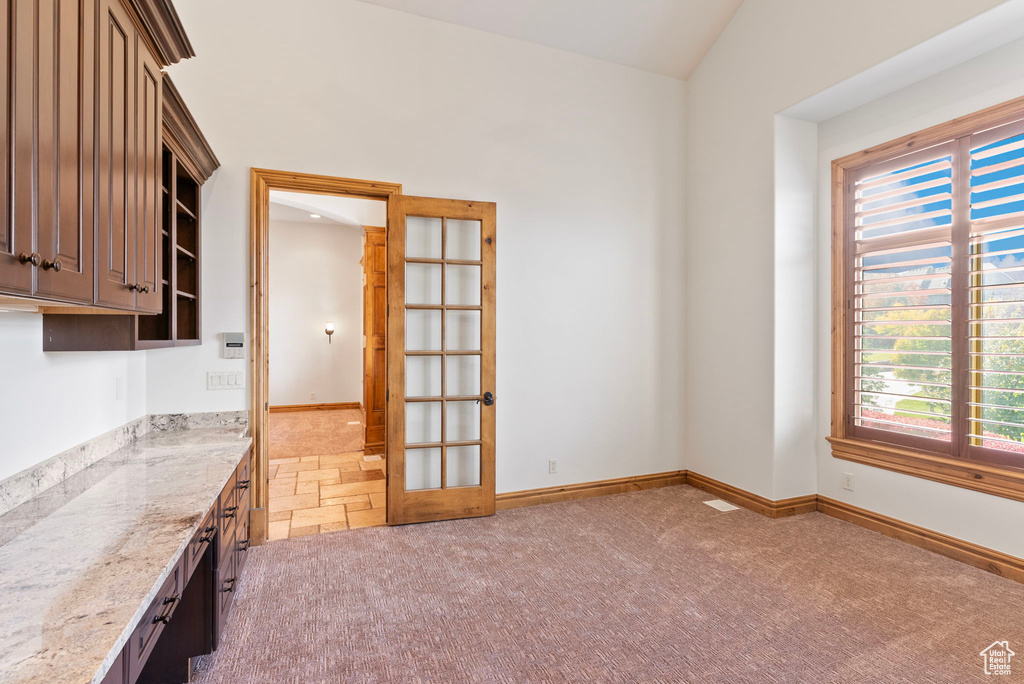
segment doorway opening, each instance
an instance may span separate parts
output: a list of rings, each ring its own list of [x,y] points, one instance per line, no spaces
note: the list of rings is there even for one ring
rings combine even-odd
[[[330,485],[317,484],[317,510],[352,503],[353,511],[346,510],[346,525],[376,516],[371,523],[394,525],[492,515],[495,511],[495,359],[496,207],[495,203],[402,195],[401,185],[253,168],[252,172],[251,237],[251,425],[254,447],[252,486],[254,506],[250,513],[252,544],[266,541],[270,522],[270,447],[271,191],[384,201],[387,215],[381,251],[365,257],[368,278],[380,275],[379,285],[364,291],[365,309],[375,311],[369,330],[383,331],[379,345],[369,333],[364,362],[373,368],[364,374],[364,452],[325,450],[303,465],[303,455],[280,455],[300,460],[274,464],[274,476],[295,472],[295,494],[283,483],[275,485],[286,496],[299,496],[299,484],[325,475],[312,473],[334,468],[330,459],[325,465],[322,454],[338,456],[338,476],[327,472],[326,481],[340,480]],[[323,487],[348,485],[354,490],[368,487],[361,482],[345,482],[340,463],[356,464],[361,472],[370,472],[376,454],[384,461],[384,508],[374,514],[374,503],[347,501],[344,492]],[[294,505],[288,520],[289,529],[315,527],[317,532],[339,529],[329,513],[310,512],[296,518]],[[330,345],[339,328],[318,312],[311,315]],[[335,428],[313,425],[309,431],[314,445],[339,436]],[[301,291],[302,298],[317,298],[318,292],[308,287]],[[382,406],[383,426],[373,418],[377,405]],[[292,278],[307,280],[308,268]],[[281,519],[286,506],[274,506]],[[303,205],[308,214],[324,214]],[[366,231],[370,243],[374,231]]]
[[[383,385],[385,364],[386,200],[272,190],[269,194],[268,255],[269,284],[268,399],[268,540],[386,524],[386,463],[384,453],[385,410]]]
[[[377,302],[386,306],[386,242],[389,201],[401,193],[401,185],[252,168],[251,321],[250,426],[254,444],[251,524],[253,544],[295,535],[385,523],[386,483],[385,460],[386,318]],[[275,247],[281,254],[280,263],[273,262]],[[319,238],[319,249],[308,242]],[[352,242],[361,245],[353,255]]]

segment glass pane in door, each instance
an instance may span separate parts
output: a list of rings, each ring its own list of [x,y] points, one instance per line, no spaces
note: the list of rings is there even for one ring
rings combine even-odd
[[[469,446],[456,446],[447,448],[446,479],[448,487],[475,486],[480,486],[480,445],[471,445]]]
[[[451,260],[479,261],[481,257],[481,224],[480,220],[446,219],[446,233],[445,258]]]
[[[442,438],[441,421],[441,402],[408,402],[406,408],[406,444],[415,444],[440,443]]]
[[[437,218],[407,216],[406,221],[406,258],[441,259],[442,237],[442,220]]]
[[[480,405],[475,401],[446,401],[446,411],[445,442],[462,442],[480,440]]]
[[[476,265],[457,265],[447,264],[445,275],[446,280],[445,299],[445,304],[451,306],[479,306],[481,302],[481,267]]]
[[[408,263],[406,270],[406,303],[413,305],[441,305],[442,278],[441,264]]]
[[[445,369],[447,381],[447,396],[475,396],[480,394],[480,355],[452,355],[445,358]]]
[[[445,347],[447,351],[471,351],[480,350],[481,332],[481,318],[480,311],[474,310],[447,310],[445,314],[446,334]]]
[[[441,397],[441,375],[442,369],[441,356],[409,356],[406,362],[406,396],[415,398],[422,397]]]
[[[406,351],[441,351],[441,310],[426,310],[412,309],[406,311]]]
[[[434,447],[430,448],[407,449],[405,457],[406,465],[406,489],[410,491],[429,489],[437,489],[441,487],[441,448]]]

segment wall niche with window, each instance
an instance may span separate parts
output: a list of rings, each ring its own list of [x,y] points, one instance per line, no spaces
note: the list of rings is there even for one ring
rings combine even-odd
[[[832,446],[833,456],[1024,501],[1024,97],[969,115],[834,161],[832,165],[832,317]]]

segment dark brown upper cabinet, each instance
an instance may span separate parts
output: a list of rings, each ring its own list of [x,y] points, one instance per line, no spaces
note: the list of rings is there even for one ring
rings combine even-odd
[[[162,75],[162,150],[159,158],[161,186],[155,203],[156,237],[154,260],[156,277],[160,279],[156,290],[160,299],[155,314],[103,315],[76,313],[70,307],[49,314],[44,308],[43,329],[44,351],[94,351],[135,350],[196,345],[201,344],[201,186],[220,164],[168,76]],[[140,212],[145,210],[148,221],[149,204],[139,201]]]
[[[4,187],[0,193],[3,221],[0,231],[0,286],[5,292],[78,303],[93,303],[93,227],[92,158],[94,99],[93,71],[98,0],[3,0],[0,33],[9,43],[0,60],[0,77],[6,102],[0,119],[7,149],[14,151],[3,160]]]
[[[99,0],[101,4],[98,95],[99,106],[97,186],[99,191],[99,218],[96,229],[98,274],[95,304],[155,313],[161,311],[161,295],[158,222],[160,182],[161,78],[159,67],[121,0]]]
[[[9,153],[0,160],[0,296],[28,297],[44,305],[60,304],[151,313],[161,312],[163,303],[162,244],[160,233],[162,134],[162,67],[194,54],[169,0],[0,0],[0,98],[0,135]]]

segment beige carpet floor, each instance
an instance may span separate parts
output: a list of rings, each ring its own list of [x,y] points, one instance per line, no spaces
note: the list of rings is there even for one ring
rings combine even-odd
[[[958,684],[986,680],[979,652],[996,640],[1007,640],[1020,655],[1007,682],[1024,681],[1024,586],[818,513],[773,521],[746,510],[719,512],[701,503],[713,497],[685,486],[502,512],[495,517],[390,528],[366,528],[279,541],[253,550],[221,648],[202,662],[197,681],[203,684],[361,682],[898,682]]]

